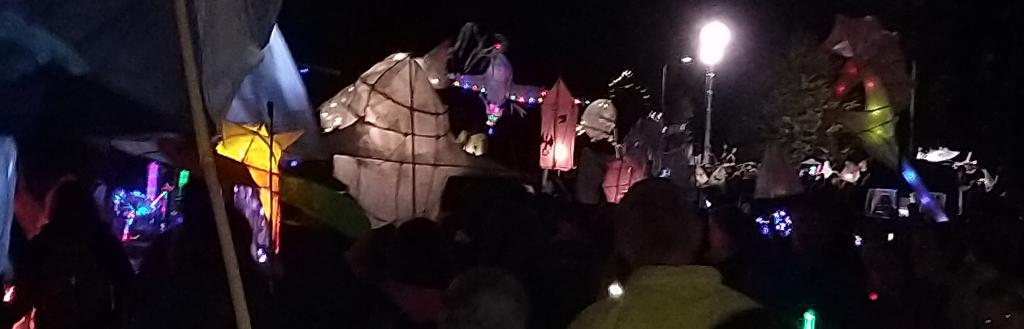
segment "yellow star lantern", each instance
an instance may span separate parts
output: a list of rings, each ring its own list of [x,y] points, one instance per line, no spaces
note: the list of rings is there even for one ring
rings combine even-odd
[[[271,135],[264,124],[240,124],[229,122],[224,122],[223,129],[223,140],[216,146],[217,153],[246,165],[254,181],[258,185],[261,203],[270,222],[271,230],[275,253],[279,251],[280,215],[280,208],[277,196],[280,190],[279,175],[279,168],[278,164],[283,151],[300,137],[303,132],[299,131],[287,132]]]

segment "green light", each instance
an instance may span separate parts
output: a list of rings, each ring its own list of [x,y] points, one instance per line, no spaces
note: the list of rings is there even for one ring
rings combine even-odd
[[[809,309],[803,315],[803,329],[815,329],[816,325],[816,314],[813,310]]]
[[[178,183],[178,187],[179,189],[184,187],[188,182],[190,177],[190,172],[187,170],[181,170],[179,174]]]

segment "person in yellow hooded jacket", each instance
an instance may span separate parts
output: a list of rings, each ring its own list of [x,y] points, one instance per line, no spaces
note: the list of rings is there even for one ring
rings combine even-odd
[[[570,326],[570,329],[665,329],[759,328],[768,327],[770,321],[760,321],[761,316],[749,316],[763,311],[757,302],[723,285],[721,276],[713,267],[696,265],[704,234],[704,223],[700,220],[680,188],[663,179],[649,179],[635,184],[623,199],[614,220],[616,252],[623,258],[631,273],[621,290],[585,309]]]

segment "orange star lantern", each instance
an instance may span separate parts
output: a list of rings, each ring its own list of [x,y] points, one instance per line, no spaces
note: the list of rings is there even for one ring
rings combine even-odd
[[[271,135],[265,124],[239,124],[225,121],[223,128],[223,140],[215,147],[219,154],[245,164],[259,189],[260,201],[270,223],[275,253],[279,251],[280,241],[280,208],[277,196],[280,190],[278,165],[283,151],[301,136],[301,131],[287,132]]]

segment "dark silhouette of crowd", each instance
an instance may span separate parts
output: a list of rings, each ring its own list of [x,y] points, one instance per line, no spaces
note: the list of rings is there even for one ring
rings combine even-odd
[[[227,209],[253,328],[627,329],[634,328],[798,328],[811,315],[819,328],[1024,328],[1024,288],[1020,285],[1023,222],[1009,208],[989,199],[989,210],[942,224],[912,218],[900,221],[868,219],[847,197],[848,191],[810,190],[799,196],[753,203],[746,211],[731,201],[700,210],[684,190],[663,179],[648,179],[633,185],[621,204],[579,205],[560,195],[538,194],[514,181],[501,179],[467,180],[445,195],[439,220],[417,218],[377,228],[357,239],[349,239],[298,210],[284,205],[281,251],[263,265],[248,255],[249,230],[239,211]],[[148,247],[136,273],[119,242],[102,220],[87,181],[72,176],[59,180],[26,180],[21,183],[53,185],[47,194],[19,187],[19,204],[45,204],[47,223],[36,232],[16,224],[12,246],[14,298],[0,309],[3,329],[30,315],[36,328],[234,328],[234,315],[209,198],[203,184],[187,184],[182,207],[185,222],[164,233]],[[773,209],[787,209],[793,223],[785,234],[759,232],[753,217]],[[29,206],[16,208],[16,216],[24,216]]]

